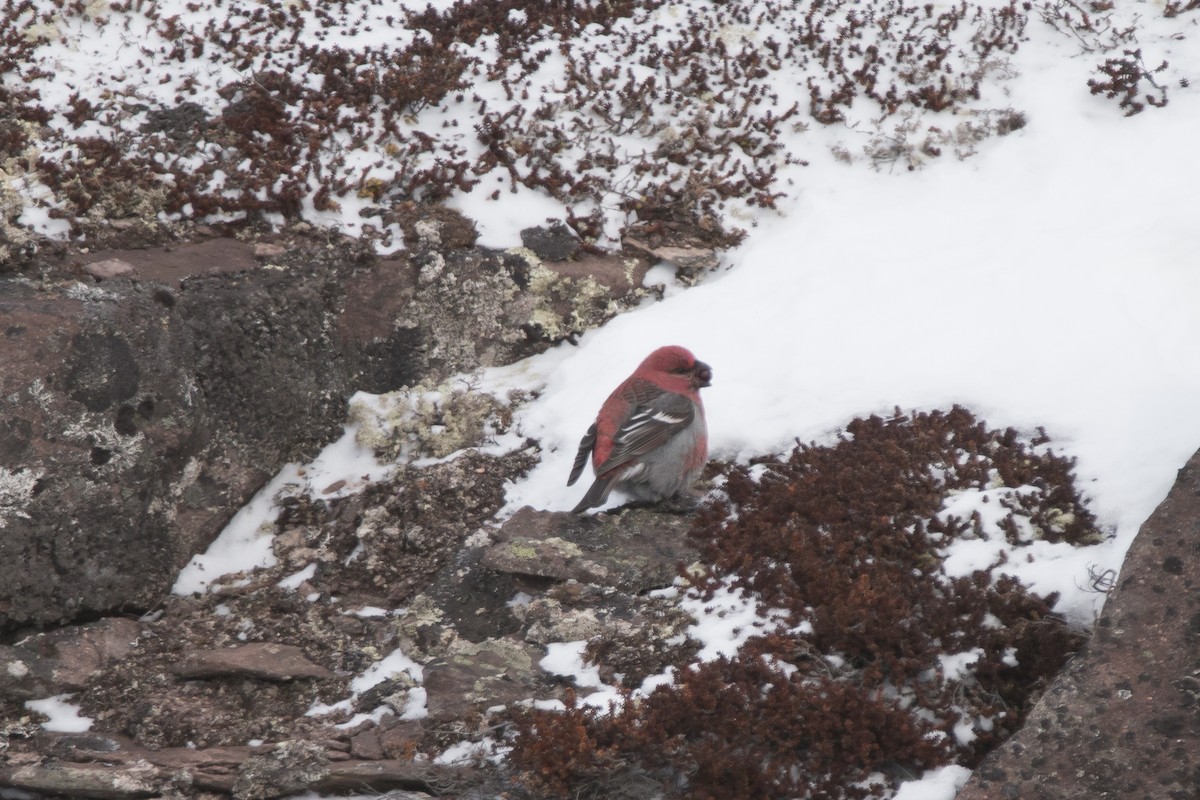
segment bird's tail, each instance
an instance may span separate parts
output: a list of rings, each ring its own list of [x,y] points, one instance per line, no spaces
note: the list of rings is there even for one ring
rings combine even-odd
[[[582,513],[588,509],[602,505],[606,502],[608,496],[620,475],[618,470],[603,477],[597,477],[582,499],[572,511],[572,513]]]

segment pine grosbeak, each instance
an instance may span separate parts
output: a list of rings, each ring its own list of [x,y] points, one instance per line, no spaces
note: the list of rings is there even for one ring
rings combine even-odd
[[[567,485],[574,485],[591,453],[595,481],[572,513],[603,505],[614,488],[629,496],[633,502],[648,503],[683,495],[698,476],[707,459],[707,428],[699,389],[710,385],[713,370],[682,346],[665,346],[654,351],[615,389],[602,406],[597,417],[581,441]]]

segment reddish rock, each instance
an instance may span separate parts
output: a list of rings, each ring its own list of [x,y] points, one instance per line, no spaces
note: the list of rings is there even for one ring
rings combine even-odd
[[[368,729],[360,732],[351,739],[350,746],[350,755],[356,758],[369,760],[380,759],[384,757],[384,752],[379,735],[375,730]]]
[[[134,250],[98,250],[88,257],[93,262],[106,263],[116,261],[127,264],[141,279],[172,284],[177,288],[184,279],[206,274],[232,272],[258,268],[251,245],[233,238],[212,238],[207,240],[178,245],[156,247]]]
[[[332,672],[310,661],[298,647],[273,643],[252,643],[223,649],[185,651],[180,662],[172,668],[175,673],[184,678],[197,679],[232,676],[248,677],[274,681],[287,681],[304,678],[326,679],[335,677]]]

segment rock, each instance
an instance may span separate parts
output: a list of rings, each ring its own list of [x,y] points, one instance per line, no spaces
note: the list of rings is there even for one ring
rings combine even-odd
[[[0,698],[9,698],[23,701],[77,691],[83,688],[88,680],[112,663],[127,656],[133,650],[142,627],[131,619],[111,618],[92,623],[60,629],[27,637],[14,646],[0,646]]]
[[[404,790],[417,791],[442,797],[451,796],[457,786],[470,786],[474,776],[474,770],[468,767],[443,766],[417,762],[393,760],[367,761],[350,760],[329,765],[327,774],[312,784],[312,789],[319,792],[360,794],[365,791],[382,792],[400,790],[399,800],[409,800],[411,795],[404,794]]]
[[[595,608],[570,608],[557,600],[543,597],[532,600],[519,614],[526,625],[525,638],[529,641],[544,645],[557,642],[586,640],[598,635],[604,630],[605,623]]]
[[[640,509],[591,516],[539,511],[526,507],[521,509],[503,525],[499,533],[500,542],[483,553],[482,564],[487,568],[506,573],[565,581],[572,580],[637,592],[668,586],[673,582],[680,564],[690,564],[698,555],[684,540],[691,521],[687,518]]]
[[[362,759],[377,760],[384,758],[384,752],[381,740],[377,732],[373,730],[365,730],[352,737],[350,752],[352,756]]]
[[[332,672],[311,662],[298,647],[273,643],[253,643],[244,645],[213,650],[192,650],[183,652],[180,662],[172,668],[177,675],[190,679],[237,676],[276,681],[288,681],[304,678],[328,679],[335,677]]]
[[[523,643],[508,639],[494,639],[481,643],[459,642],[447,656],[433,660],[424,667],[424,685],[426,690],[429,719],[438,723],[461,721],[492,706],[506,705],[526,699],[533,695],[537,679],[536,664],[543,653]]]
[[[127,800],[159,796],[162,776],[158,769],[147,763],[116,767],[106,764],[56,763],[32,764],[12,767],[0,765],[0,785],[57,796],[76,798],[96,798],[100,800]]]
[[[344,419],[344,399],[369,361],[349,342],[334,344],[328,323],[338,306],[335,275],[349,270],[342,255],[325,253],[304,270],[190,278],[174,292],[148,281],[102,290],[71,284],[38,289],[16,280],[0,280],[0,313],[7,322],[0,349],[0,503],[0,629],[55,623],[120,607],[153,608],[190,555],[205,548],[235,510],[283,464],[334,438]]]
[[[94,262],[118,261],[129,264],[141,280],[157,282],[177,289],[184,279],[205,275],[229,274],[258,268],[251,244],[232,238],[209,238],[205,240],[176,245],[127,250],[106,249],[93,252],[88,258]],[[74,259],[67,258],[68,264]]]
[[[479,235],[475,223],[460,212],[443,206],[422,204],[411,201],[402,201],[381,216],[384,224],[396,224],[402,229],[405,245],[414,250],[455,250],[473,248]]]
[[[366,244],[292,231],[261,247],[226,237],[135,251],[100,251],[87,258],[93,264],[119,260],[133,266],[139,281],[79,282],[81,256],[68,254],[38,267],[47,279],[37,286],[20,275],[0,280],[0,314],[6,319],[0,348],[0,471],[0,630],[99,616],[114,608],[154,608],[187,558],[206,547],[233,513],[287,460],[301,460],[338,435],[345,420],[345,399],[357,391],[381,392],[422,383],[433,387],[452,374],[513,361],[604,321],[643,296],[636,260],[593,254],[551,270],[530,253],[501,253],[472,246],[468,219],[429,210],[411,226],[427,233],[407,258],[377,259]],[[258,265],[267,256],[278,269]]]
[[[1128,552],[1119,577],[1084,652],[1071,661],[1038,702],[1019,732],[987,756],[958,796],[959,800],[1065,800],[1069,798],[1133,797],[1192,798],[1200,785],[1200,551],[1200,455],[1198,451],[1180,472],[1175,486],[1139,531]]]
[[[232,787],[232,796],[238,800],[260,800],[281,797],[303,791],[308,787],[327,778],[330,773],[329,758],[324,749],[315,743],[302,741],[286,741],[280,743],[267,752],[251,757],[242,767]]]
[[[704,273],[716,268],[719,264],[719,256],[716,250],[710,247],[667,244],[654,244],[646,240],[627,235],[622,241],[623,245],[656,261],[665,262],[675,268],[679,280],[686,284],[693,283]]]
[[[257,242],[253,248],[253,254],[256,259],[265,260],[277,258],[283,255],[287,252],[287,248],[280,244],[272,242]]]
[[[472,643],[517,632],[519,625],[507,603],[520,591],[519,582],[511,575],[496,572],[482,566],[483,548],[470,548],[438,574],[424,596],[439,609],[440,615],[439,622],[453,626],[456,633]]]
[[[520,232],[522,244],[544,261],[556,262],[567,261],[575,257],[582,245],[577,235],[561,221],[557,221],[549,226],[538,226],[525,229]]]
[[[381,724],[378,739],[385,758],[406,761],[411,761],[414,755],[419,750],[419,742],[424,732],[423,728],[420,722],[416,720],[401,720],[393,718],[386,720]]]
[[[135,266],[121,259],[114,258],[88,263],[83,268],[84,272],[100,280],[133,276],[136,272]]]
[[[77,627],[56,630],[39,636],[52,642],[56,658],[53,675],[56,686],[63,691],[81,690],[90,679],[112,663],[124,658],[132,652],[142,629],[136,621],[125,618],[109,618]]]

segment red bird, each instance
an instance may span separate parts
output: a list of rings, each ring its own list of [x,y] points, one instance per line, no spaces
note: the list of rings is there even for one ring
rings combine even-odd
[[[653,351],[606,400],[597,417],[581,441],[567,485],[576,483],[590,454],[596,479],[572,513],[603,505],[614,487],[638,503],[651,503],[670,498],[685,499],[685,492],[698,476],[707,459],[707,427],[699,389],[711,384],[712,369],[682,346],[666,346]]]

